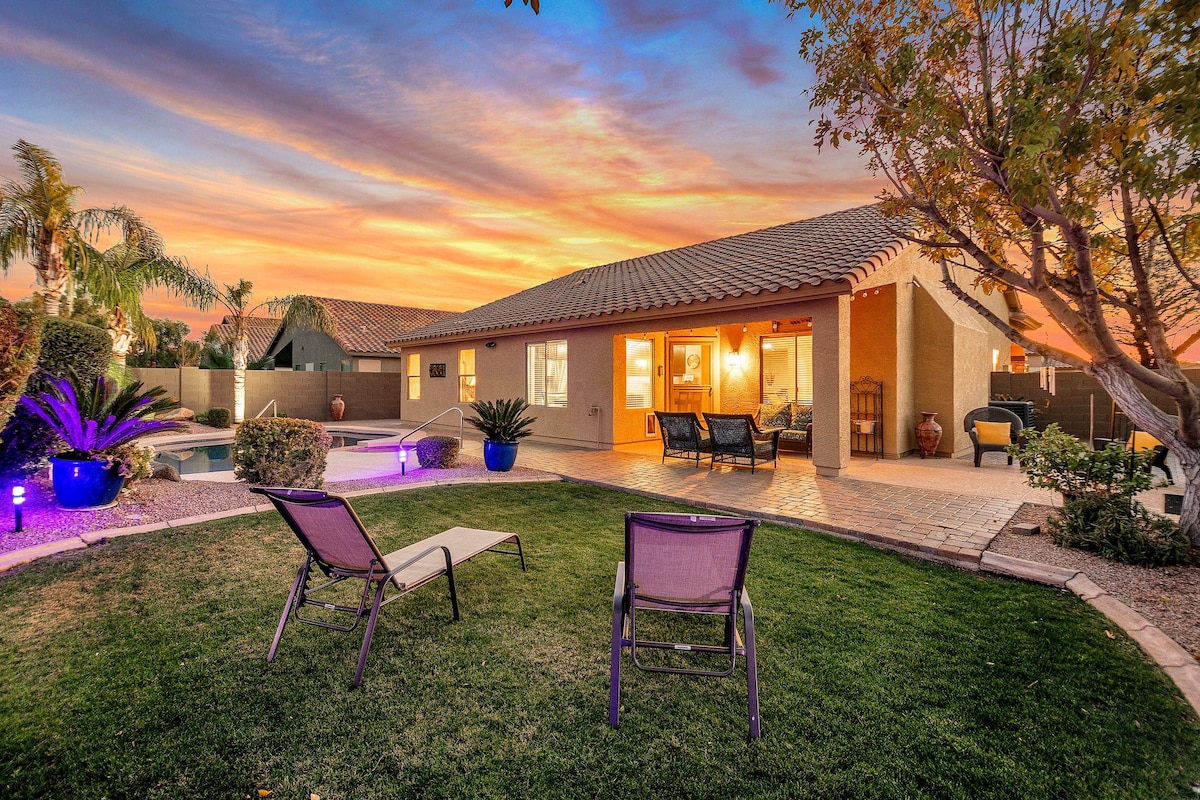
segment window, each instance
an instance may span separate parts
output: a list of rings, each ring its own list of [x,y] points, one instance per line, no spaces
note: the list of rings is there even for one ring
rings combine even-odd
[[[527,344],[527,401],[532,405],[539,405],[551,407],[567,407],[567,343],[564,339],[542,343]]]
[[[474,402],[476,397],[475,350],[471,349],[459,350],[458,363],[459,385],[459,401],[467,403]]]
[[[358,370],[361,372],[366,372],[377,373],[382,371],[382,361],[378,359],[359,359],[358,364]]]
[[[421,384],[421,377],[420,354],[409,354],[407,357],[407,367],[406,371],[407,387],[407,399],[412,400],[420,400]]]
[[[652,368],[653,352],[653,343],[647,340],[635,339],[626,339],[626,409],[653,408]]]
[[[812,404],[812,335],[764,337],[761,344],[761,403],[793,401],[808,404]]]

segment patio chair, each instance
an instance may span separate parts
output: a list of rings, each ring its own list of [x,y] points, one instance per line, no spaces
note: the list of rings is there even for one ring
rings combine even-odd
[[[621,654],[627,646],[634,666],[644,671],[727,678],[734,672],[738,655],[746,662],[750,738],[760,738],[759,702],[752,603],[744,585],[750,545],[758,520],[670,513],[627,513],[625,519],[625,561],[618,563],[613,599],[609,725],[619,726]],[[665,612],[724,616],[722,643],[688,644],[641,639],[639,624],[645,614],[652,619]],[[667,650],[680,660],[656,664],[646,663],[647,650]],[[676,666],[672,663],[696,663],[698,659],[718,660],[716,665]],[[743,615],[744,642],[736,626],[739,606]]]
[[[711,459],[711,441],[704,430],[699,419],[694,412],[669,412],[655,411],[663,442],[663,464],[666,457],[680,458],[693,461],[698,468],[701,458],[707,453]]]
[[[761,430],[750,414],[719,414],[707,412],[703,414],[712,442],[712,454],[710,470],[715,463],[728,463],[732,465],[742,465],[742,461],[748,460],[753,474],[757,462],[772,461],[777,467],[780,429]]]
[[[973,409],[964,417],[963,428],[969,435],[974,447],[974,467],[980,467],[983,452],[1006,452],[1008,445],[1017,443],[1024,426],[1021,418],[1011,411],[1000,407],[989,406]],[[1013,465],[1013,457],[1008,454],[1007,461],[1009,465]],[[1006,423],[1008,428],[1003,428]]]
[[[526,569],[519,537],[511,533],[455,527],[384,556],[344,497],[310,489],[251,487],[251,491],[268,497],[308,552],[305,561],[298,570],[266,660],[272,663],[290,615],[301,623],[343,632],[353,631],[365,615],[369,614],[352,687],[360,685],[379,610],[384,606],[443,575],[447,577],[454,621],[460,618],[453,567],[486,550],[520,557],[522,570]],[[364,582],[357,606],[340,604],[332,588],[347,579]],[[332,619],[339,613],[354,618],[345,624],[301,615],[307,605],[324,609]],[[505,542],[515,545],[515,549],[497,549]],[[396,594],[385,597],[389,585]],[[314,575],[314,568],[324,575],[324,579]]]

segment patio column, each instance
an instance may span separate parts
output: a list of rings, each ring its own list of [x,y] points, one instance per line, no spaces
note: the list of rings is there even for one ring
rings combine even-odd
[[[812,459],[817,475],[837,477],[850,465],[850,391],[850,299],[847,295],[812,302],[813,394],[813,430]]]

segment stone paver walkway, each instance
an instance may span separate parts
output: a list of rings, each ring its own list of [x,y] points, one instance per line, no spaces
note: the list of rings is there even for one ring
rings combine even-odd
[[[818,476],[809,469],[786,463],[782,468],[760,467],[753,473],[743,468],[719,467],[711,471],[705,466],[698,468],[682,460],[670,459],[664,464],[646,454],[617,451],[587,451],[526,442],[521,445],[522,463],[578,482],[630,491],[658,499],[676,500],[720,512],[745,514],[780,522],[796,524],[976,569],[983,552],[1021,505],[1020,500],[991,498],[868,481],[845,476],[834,479]]]

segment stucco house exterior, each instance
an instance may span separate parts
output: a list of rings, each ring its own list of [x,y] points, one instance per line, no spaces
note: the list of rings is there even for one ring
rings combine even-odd
[[[332,336],[316,330],[278,326],[265,352],[275,356],[275,368],[314,371],[397,372],[402,370],[400,354],[386,346],[388,341],[419,328],[455,315],[449,311],[327,298],[313,297],[322,304],[336,323],[336,331]]]
[[[924,411],[936,412],[944,431],[938,454],[951,456],[971,449],[960,422],[968,410],[988,403],[990,372],[1009,366],[1009,342],[941,286],[941,269],[904,241],[876,206],[871,205],[578,271],[392,339],[388,345],[402,354],[406,381],[401,407],[403,420],[418,424],[453,406],[465,407],[471,399],[523,397],[533,405],[535,439],[596,448],[610,448],[659,438],[652,420],[654,410],[754,412],[761,401],[787,399],[812,404],[812,459],[819,474],[839,475],[863,441],[857,429],[852,431],[851,383],[866,375],[882,384],[883,405],[871,441],[875,452],[892,459],[916,451],[915,426]],[[1010,310],[1001,293],[977,297],[1003,319]]]

